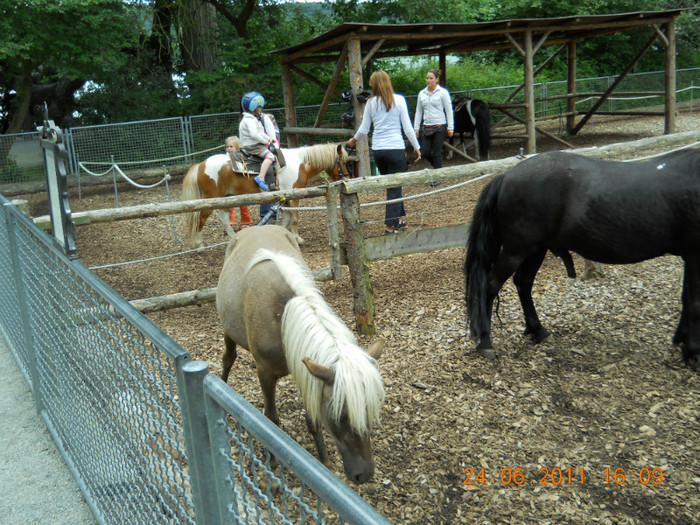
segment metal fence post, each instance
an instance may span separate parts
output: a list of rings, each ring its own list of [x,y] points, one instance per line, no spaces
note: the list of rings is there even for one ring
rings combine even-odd
[[[184,364],[178,374],[179,389],[181,394],[181,406],[186,450],[194,504],[196,521],[198,525],[215,525],[219,523],[219,516],[217,492],[208,429],[205,412],[203,385],[203,381],[208,373],[208,364],[202,361],[192,361]]]
[[[230,503],[237,509],[236,490],[229,490],[229,484],[236,482],[231,478],[230,470],[226,465],[225,458],[230,456],[231,447],[227,433],[228,424],[226,411],[208,394],[204,400],[212,453],[212,461],[214,465],[213,474],[216,480],[216,487],[218,498],[218,510],[220,523],[228,523],[229,512],[228,508]],[[214,377],[206,381],[209,383]]]
[[[12,209],[8,208],[6,212],[8,239],[13,275],[16,287],[16,299],[22,326],[22,331],[27,361],[24,365],[28,368],[26,372],[31,380],[31,388],[38,414],[45,409],[41,394],[40,381],[40,375],[38,371],[38,358],[33,336],[31,318],[28,306],[25,281],[22,275],[23,266],[20,261],[17,234],[16,219],[13,215]]]

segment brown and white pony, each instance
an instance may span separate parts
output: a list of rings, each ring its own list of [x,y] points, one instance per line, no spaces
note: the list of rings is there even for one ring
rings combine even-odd
[[[191,167],[183,180],[182,200],[222,197],[228,194],[238,195],[249,193],[256,193],[261,191],[251,176],[247,176],[242,165],[233,166],[230,157],[225,154],[216,154]],[[306,187],[315,176],[325,171],[332,181],[349,175],[347,164],[348,155],[342,144],[325,144],[282,150],[286,163],[285,167],[279,170],[278,179],[279,186],[282,191]],[[212,210],[202,210],[184,214],[185,231],[192,247],[199,247],[203,244],[201,231],[208,217],[212,214]],[[294,212],[285,215],[283,224],[292,232],[299,243],[304,243],[297,230],[298,214]],[[231,237],[234,233],[229,224],[227,210],[217,210],[217,216]],[[298,199],[290,203],[294,207],[298,206]]]

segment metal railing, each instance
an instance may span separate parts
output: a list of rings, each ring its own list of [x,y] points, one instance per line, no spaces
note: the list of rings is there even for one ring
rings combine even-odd
[[[127,171],[151,168],[166,169],[171,166],[191,164],[202,160],[214,151],[223,152],[224,137],[237,133],[240,112],[225,113],[70,128],[64,130],[72,175],[86,174],[90,171],[102,173],[115,163]],[[38,143],[38,132],[0,136],[0,184],[43,179],[43,159]],[[629,74],[616,89],[621,92],[664,91],[664,71]],[[663,105],[664,97],[660,95],[627,97],[617,97],[613,94],[599,110],[604,111],[621,111]],[[700,86],[700,69],[677,69],[677,104],[688,104],[693,111],[695,92]],[[455,95],[467,95],[493,103],[501,103],[517,86],[505,86],[462,91],[453,86],[448,86]],[[577,93],[603,93],[616,80],[615,76],[576,79]],[[563,101],[542,100],[536,104],[535,117],[554,117],[565,114],[567,104]],[[565,94],[566,81],[552,81],[533,85],[535,98],[542,98]],[[297,106],[295,115],[298,127],[313,126],[319,106]],[[324,118],[327,123],[340,123],[342,114],[350,110],[348,104],[335,103],[329,105]],[[281,128],[286,126],[284,108],[270,108]],[[598,97],[577,100],[577,109],[583,111],[590,109]],[[416,94],[406,94],[411,113],[415,108]],[[318,142],[337,140],[337,137],[315,137]],[[494,118],[501,118],[494,112]],[[302,142],[307,138],[299,137]]]
[[[188,353],[79,262],[66,257],[57,244],[0,194],[0,335],[5,339],[31,389],[37,408],[99,523],[176,523],[180,524],[255,523],[390,523],[289,437],[221,381],[208,373],[204,363],[192,362]],[[276,470],[270,465],[271,453],[282,463]]]

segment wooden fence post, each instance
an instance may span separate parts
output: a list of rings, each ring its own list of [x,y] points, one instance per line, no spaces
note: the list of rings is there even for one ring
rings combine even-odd
[[[375,309],[372,285],[369,274],[369,261],[366,255],[364,238],[360,224],[360,205],[357,193],[346,193],[345,187],[340,189],[340,200],[341,212],[346,238],[346,252],[353,291],[353,307],[356,323],[356,330],[362,335],[373,335],[377,331],[374,323],[375,315]]]
[[[337,185],[333,186],[329,186],[326,193],[326,207],[329,236],[330,262],[331,273],[333,280],[342,280],[344,276],[344,270],[341,255],[337,206],[339,190]]]

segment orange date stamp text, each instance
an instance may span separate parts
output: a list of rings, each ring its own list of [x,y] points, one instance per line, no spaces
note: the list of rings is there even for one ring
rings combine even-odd
[[[660,485],[663,480],[663,470],[658,467],[644,467],[637,469],[613,468],[608,467],[603,469],[598,476],[590,473],[585,473],[583,467],[576,469],[571,467],[565,468],[555,467],[551,468],[543,467],[534,476],[521,467],[509,468],[502,468],[490,476],[484,468],[477,469],[467,466],[463,471],[465,475],[462,484],[467,485],[484,485],[491,484],[512,485],[548,485],[552,486],[577,484],[582,485],[591,482],[601,482],[608,485],[638,484],[645,485]]]

